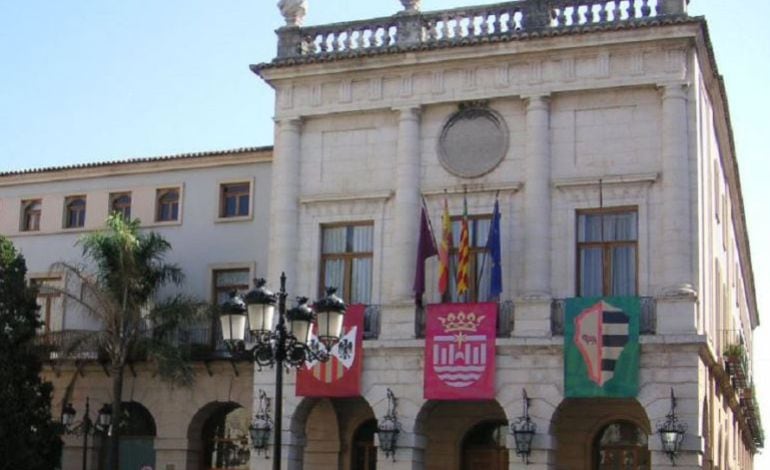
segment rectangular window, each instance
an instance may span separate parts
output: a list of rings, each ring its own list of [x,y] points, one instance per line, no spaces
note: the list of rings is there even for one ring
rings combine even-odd
[[[250,182],[234,183],[222,184],[220,188],[220,217],[224,218],[231,217],[244,217],[249,215],[250,197]]]
[[[240,294],[245,294],[249,289],[249,268],[236,268],[232,269],[213,270],[213,299],[216,305],[220,305],[229,298],[231,292],[235,291]]]
[[[607,209],[577,211],[577,261],[578,295],[582,297],[607,296],[637,296],[637,269],[638,245],[637,210],[633,208],[611,208]]]
[[[469,286],[467,295],[458,298],[456,286],[458,255],[462,223],[462,216],[455,216],[451,218],[452,226],[452,246],[450,250],[450,271],[449,288],[442,302],[483,302],[489,300],[489,294],[491,270],[491,261],[488,257],[486,246],[491,224],[491,215],[473,215],[468,217],[469,253]]]
[[[59,289],[61,286],[61,277],[57,276],[52,276],[48,277],[38,277],[30,279],[30,284],[38,288],[37,303],[40,308],[39,314],[43,324],[38,331],[45,334],[63,330],[63,298]]]
[[[337,294],[348,304],[367,304],[371,303],[373,248],[373,225],[370,221],[353,224],[322,226],[322,239],[320,285],[320,295],[324,295],[323,288],[328,287],[337,287]]]
[[[40,226],[42,207],[42,203],[40,199],[33,199],[31,200],[24,200],[21,202],[22,210],[21,231],[40,231]]]
[[[84,227],[86,212],[86,200],[85,196],[72,196],[65,198],[65,211],[64,224],[65,228],[79,228]]]
[[[156,190],[156,222],[167,222],[179,220],[179,198],[180,200],[179,188],[165,188]]]
[[[110,211],[113,213],[118,213],[122,215],[125,220],[130,220],[131,216],[131,210],[132,198],[130,192],[123,192],[119,193],[110,193]]]

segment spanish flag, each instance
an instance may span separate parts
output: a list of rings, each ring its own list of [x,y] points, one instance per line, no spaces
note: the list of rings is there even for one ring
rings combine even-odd
[[[461,223],[461,230],[458,251],[457,280],[456,279],[458,300],[463,295],[467,294],[469,287],[469,233],[467,209],[467,199],[464,198],[464,202],[463,215]]]
[[[449,286],[450,258],[450,253],[452,241],[452,230],[447,201],[445,197],[444,204],[444,209],[442,215],[442,234],[439,249],[439,281],[438,286],[439,294],[443,297],[447,291]]]

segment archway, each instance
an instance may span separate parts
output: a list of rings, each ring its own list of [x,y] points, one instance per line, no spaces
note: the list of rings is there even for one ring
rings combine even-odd
[[[427,401],[418,414],[415,426],[415,432],[425,437],[426,445],[424,452],[425,470],[457,470],[465,468],[508,468],[504,467],[468,466],[471,462],[481,458],[488,459],[493,454],[499,456],[508,453],[503,440],[504,434],[495,428],[507,425],[507,418],[504,411],[496,400],[467,402],[449,401]]]
[[[291,425],[292,447],[289,458],[295,462],[296,468],[333,468],[343,470],[354,470],[358,468],[353,463],[356,434],[364,424],[375,419],[374,413],[366,400],[362,398],[335,398],[331,399],[305,398],[299,405],[292,416]]]
[[[154,444],[155,437],[157,433],[155,421],[149,411],[140,402],[122,402],[122,416],[116,423],[120,428],[119,449],[119,469],[124,470],[140,470],[147,467],[154,468],[156,455]],[[103,445],[101,455],[102,467],[106,468],[110,453],[109,446]]]
[[[634,399],[586,398],[572,398],[563,400],[557,409],[552,420],[551,434],[556,438],[556,470],[593,470],[599,468],[600,462],[597,446],[608,427],[616,423],[627,423],[640,430],[641,434],[649,436],[651,432],[650,422],[643,407]],[[629,467],[631,468],[650,468],[649,467]]]
[[[469,470],[483,469],[488,470],[501,470],[508,469],[509,454],[506,444],[506,438],[508,427],[506,421],[490,421],[477,424],[464,437],[462,445],[462,470]]]
[[[597,435],[594,444],[594,460],[599,470],[650,470],[650,452],[648,448],[648,434],[636,425],[626,421],[616,421],[602,428]]]
[[[351,469],[360,470],[376,470],[377,458],[377,449],[374,445],[374,436],[377,430],[377,420],[373,418],[366,421],[358,426],[353,435],[351,453]]]
[[[202,407],[194,416],[188,428],[189,452],[187,462],[187,468],[191,470],[208,470],[212,469],[245,470],[249,468],[250,446],[248,430],[251,420],[250,412],[238,403],[232,402],[212,402]]]

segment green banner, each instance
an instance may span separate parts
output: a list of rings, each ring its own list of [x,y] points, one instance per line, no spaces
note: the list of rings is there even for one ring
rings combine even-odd
[[[640,351],[639,339],[640,301],[638,297],[596,297],[594,298],[571,298],[566,300],[565,312],[564,357],[565,397],[637,397]]]

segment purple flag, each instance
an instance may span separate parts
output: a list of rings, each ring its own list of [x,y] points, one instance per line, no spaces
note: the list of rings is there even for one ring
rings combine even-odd
[[[415,302],[418,306],[422,304],[422,297],[425,290],[425,260],[430,257],[438,253],[429,220],[428,219],[425,206],[423,206],[421,212],[421,217],[420,230],[416,262],[415,276],[414,281],[413,288],[415,295]]]

